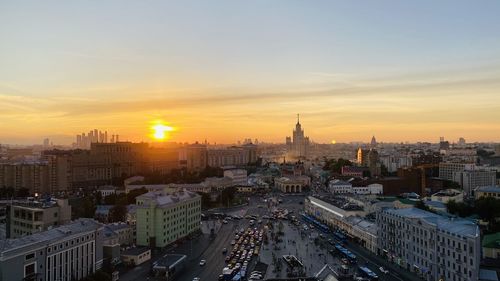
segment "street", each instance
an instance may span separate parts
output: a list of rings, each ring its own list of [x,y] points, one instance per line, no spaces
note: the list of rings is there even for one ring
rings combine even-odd
[[[165,251],[154,256],[151,261],[136,267],[120,276],[120,280],[130,281],[147,278],[152,262],[166,253],[173,254],[184,254],[188,257],[185,266],[185,270],[178,275],[176,279],[180,281],[190,281],[197,276],[201,280],[217,280],[226,264],[223,249],[232,250],[231,242],[234,238],[235,230],[242,228],[246,229],[250,225],[248,219],[228,219],[225,224],[220,220],[213,220],[203,221],[201,226],[202,234],[197,238],[185,241],[176,247],[172,247]],[[256,263],[260,261],[270,265],[263,278],[285,278],[287,273],[286,264],[279,272],[273,262],[273,255],[279,259],[284,255],[294,255],[303,263],[306,276],[314,276],[326,263],[335,269],[339,269],[342,264],[341,257],[333,253],[334,248],[327,240],[334,237],[330,234],[321,235],[315,228],[309,228],[306,232],[302,227],[304,223],[302,220],[298,226],[293,224],[288,220],[270,220],[264,219],[261,227],[268,222],[272,222],[272,228],[276,230],[281,222],[284,234],[281,238],[282,242],[275,244],[270,238],[268,246],[263,244],[258,258],[253,257],[249,265],[249,271],[253,270]],[[354,275],[358,275],[358,265],[366,266],[379,276],[379,280],[396,281],[408,280],[413,281],[421,280],[415,275],[389,263],[353,242],[347,242],[344,246],[357,256],[357,264],[349,264],[349,272]],[[254,196],[250,198],[248,205],[229,209],[223,213],[227,215],[236,215],[240,216],[255,215],[259,217],[271,215],[271,210],[268,206],[269,202],[264,202],[263,198]],[[276,199],[282,202],[275,206],[287,210],[292,215],[298,218],[303,210],[304,195],[277,195]],[[379,270],[380,265],[387,269],[390,273],[384,274]],[[199,266],[200,260],[206,260],[206,265]],[[214,228],[214,235],[210,234],[210,228]],[[313,240],[318,237],[317,242]]]

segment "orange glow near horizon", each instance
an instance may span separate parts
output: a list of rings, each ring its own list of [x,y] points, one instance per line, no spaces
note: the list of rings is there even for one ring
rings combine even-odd
[[[153,139],[157,141],[163,141],[168,140],[170,136],[169,133],[173,131],[174,131],[174,127],[173,127],[166,125],[161,121],[156,121],[150,128],[152,132],[150,136]]]

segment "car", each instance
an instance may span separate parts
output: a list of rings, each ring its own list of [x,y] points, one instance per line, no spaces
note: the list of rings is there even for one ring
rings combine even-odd
[[[199,264],[200,266],[204,266],[206,263],[206,259],[205,261],[204,259],[200,261]]]
[[[381,267],[383,266],[379,267],[379,269],[382,273],[387,274],[389,273],[389,271],[383,267]]]
[[[227,224],[229,222],[227,220],[223,220],[223,224]]]
[[[198,277],[194,277],[192,281],[200,281],[200,278]]]

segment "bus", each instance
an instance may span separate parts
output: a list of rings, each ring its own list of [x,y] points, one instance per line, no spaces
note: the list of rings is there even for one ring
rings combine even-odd
[[[359,266],[358,268],[361,275],[369,279],[370,280],[378,280],[378,275],[365,266]]]
[[[342,258],[346,258],[349,262],[350,263],[355,263],[357,262],[357,258],[356,257],[352,252],[347,249],[343,247],[339,244],[337,244],[336,243],[335,248],[339,253]]]
[[[330,230],[329,227],[316,220],[316,219],[306,214],[302,214],[302,216],[303,220],[307,222],[315,225],[320,230],[325,233],[329,233]]]
[[[345,235],[339,231],[336,231],[334,234],[335,239],[339,240],[341,243],[345,243],[347,239]]]

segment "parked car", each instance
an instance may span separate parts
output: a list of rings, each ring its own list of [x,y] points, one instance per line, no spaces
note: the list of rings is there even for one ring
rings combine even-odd
[[[200,266],[204,266],[206,264],[206,260],[202,259],[204,260],[201,260],[199,264]]]

